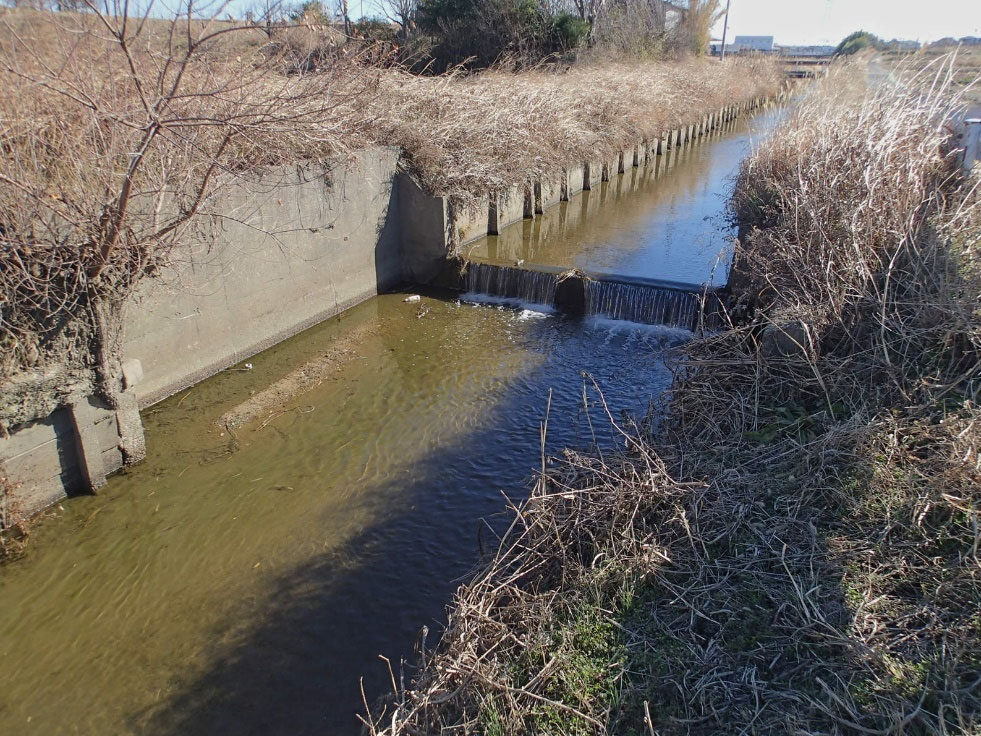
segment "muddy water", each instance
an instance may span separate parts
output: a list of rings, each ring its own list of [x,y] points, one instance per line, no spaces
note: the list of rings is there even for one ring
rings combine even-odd
[[[506,265],[518,263],[581,268],[585,270],[694,284],[724,285],[727,281],[734,230],[727,221],[726,206],[734,176],[754,141],[768,134],[786,112],[778,108],[760,115],[740,118],[687,146],[670,151],[642,167],[629,167],[625,174],[552,209],[535,220],[526,220],[508,227],[498,236],[488,236],[467,247],[471,259]]]
[[[250,360],[252,370],[230,370],[144,413],[149,453],[146,463],[116,476],[98,496],[74,498],[54,509],[34,533],[26,559],[0,569],[0,734],[357,734],[361,676],[370,701],[391,687],[380,653],[395,662],[410,655],[422,625],[436,632],[453,590],[504,522],[502,490],[519,499],[539,458],[539,430],[551,397],[548,443],[551,450],[613,441],[592,394],[584,410],[584,372],[596,377],[613,412],[643,412],[669,385],[665,357],[687,332],[598,320],[579,322],[540,312],[460,303],[445,295],[426,296],[416,305],[391,295],[379,297]],[[480,257],[586,267],[695,283],[719,278],[728,233],[720,220],[727,177],[747,150],[751,128],[740,122],[730,134],[675,153],[642,172],[637,170],[542,217],[476,244]],[[320,386],[280,406],[272,415],[229,434],[214,419],[318,355],[352,350]]]
[[[574,323],[557,316],[426,298],[417,306],[392,295],[378,298],[251,360],[253,371],[228,371],[151,410],[146,416],[149,456],[146,463],[114,478],[99,496],[71,499],[38,529],[27,559],[0,571],[0,721],[3,732],[29,734],[318,734],[356,733],[362,674],[369,699],[385,690],[389,675],[377,656],[407,657],[422,624],[435,630],[455,586],[493,535],[479,530],[481,516],[501,524],[502,488],[519,497],[539,457],[539,429],[551,392],[549,447],[587,446],[593,438],[582,404],[583,370],[595,375],[614,411],[640,412],[662,392],[670,378],[661,361],[665,348],[686,337],[680,331],[600,322]],[[326,383],[280,408],[273,418],[228,435],[212,424],[222,412],[367,324],[369,334]],[[602,443],[608,425],[593,406],[592,421]]]

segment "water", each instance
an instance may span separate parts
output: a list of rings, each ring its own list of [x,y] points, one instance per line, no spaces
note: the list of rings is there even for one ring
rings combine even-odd
[[[378,298],[253,359],[254,371],[228,371],[147,412],[148,461],[114,478],[99,496],[73,499],[37,530],[26,559],[0,572],[0,715],[6,732],[24,734],[356,734],[360,675],[370,699],[385,691],[389,674],[376,655],[408,656],[422,624],[436,631],[452,591],[478,558],[480,544],[493,545],[491,531],[479,532],[483,516],[493,528],[504,522],[502,490],[521,498],[539,458],[539,429],[551,394],[549,447],[588,446],[593,436],[582,407],[583,370],[594,375],[614,411],[642,412],[669,384],[663,351],[688,336],[682,331],[598,321],[575,322],[538,312],[471,306],[433,297],[411,306],[394,295]],[[298,397],[263,428],[261,421],[231,437],[212,423],[228,408],[306,360],[356,334],[356,355],[319,388]],[[610,442],[601,413],[591,404],[591,418],[600,442]]]
[[[625,283],[620,281],[587,279],[583,283],[581,312],[588,316],[598,316],[650,325],[678,327],[693,331],[701,327],[714,328],[718,326],[718,311],[719,299],[712,294],[686,291],[682,288],[643,282]],[[553,312],[561,309],[557,302],[557,293],[560,275],[550,271],[541,271],[474,262],[468,265],[467,290],[460,298],[467,303],[506,304],[532,308],[541,311]]]
[[[681,327],[693,330],[697,327],[702,310],[700,295],[694,293],[614,282],[588,281],[586,285],[587,314],[604,316],[616,320],[625,320],[634,322]]]
[[[644,412],[670,385],[665,358],[690,332],[636,322],[690,323],[692,305],[672,290],[674,302],[618,284],[590,285],[586,296],[592,316],[576,322],[554,312],[555,277],[523,274],[514,268],[479,271],[471,275],[479,306],[434,294],[408,305],[397,295],[381,296],[251,359],[254,370],[229,370],[145,412],[148,461],[114,477],[98,496],[74,498],[55,508],[33,534],[26,559],[0,568],[0,722],[3,732],[22,734],[237,734],[358,734],[362,677],[369,702],[391,687],[380,653],[395,662],[410,656],[421,626],[429,625],[434,641],[451,595],[505,522],[503,493],[520,500],[540,459],[539,432],[550,401],[548,448],[614,442],[585,375],[596,378],[614,415]],[[475,247],[487,262],[509,265],[518,260],[692,283],[721,283],[728,231],[720,226],[725,181],[748,146],[748,126],[739,122],[732,135],[676,152]],[[351,351],[321,385],[286,404],[269,417],[230,433],[214,423],[223,413],[319,354],[341,346]]]
[[[739,118],[691,144],[658,157],[643,167],[632,167],[624,174],[551,209],[539,217],[509,226],[498,236],[488,236],[467,247],[468,257],[482,262],[510,265],[523,261],[525,266],[533,264],[662,280],[694,285],[723,286],[727,281],[734,234],[725,214],[733,176],[754,141],[769,133],[785,113],[780,108],[756,116]]]

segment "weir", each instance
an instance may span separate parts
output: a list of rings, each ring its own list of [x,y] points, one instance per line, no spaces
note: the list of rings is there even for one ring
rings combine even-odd
[[[630,279],[609,274],[561,270],[544,266],[521,268],[475,262],[468,264],[466,275],[461,284],[466,290],[465,300],[480,301],[483,296],[521,304],[544,306],[574,316],[599,316],[617,320],[695,330],[700,328],[715,329],[720,326],[720,310],[723,300],[718,291],[695,285],[641,278]]]

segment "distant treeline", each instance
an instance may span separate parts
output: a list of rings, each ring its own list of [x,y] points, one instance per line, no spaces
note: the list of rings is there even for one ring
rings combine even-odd
[[[377,16],[352,22],[347,0],[337,0],[333,7],[319,0],[308,0],[301,5],[285,9],[265,8],[260,15],[280,12],[293,21],[331,23],[343,28],[346,36],[388,44],[395,51],[400,62],[438,72],[460,65],[476,69],[503,63],[520,67],[533,66],[547,59],[571,59],[584,53],[610,58],[656,58],[706,53],[712,26],[720,14],[720,0],[379,0]]]

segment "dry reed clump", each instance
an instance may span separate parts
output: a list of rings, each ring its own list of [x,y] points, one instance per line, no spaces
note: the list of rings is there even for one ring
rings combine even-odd
[[[424,187],[433,194],[448,195],[464,202],[546,175],[554,175],[564,168],[605,157],[645,140],[656,140],[665,130],[700,119],[705,114],[735,103],[776,93],[782,83],[775,65],[762,60],[734,59],[724,65],[702,60],[628,64],[607,63],[555,71],[538,70],[516,73],[490,71],[474,76],[420,77],[394,71],[383,79],[379,93],[370,99],[376,139],[401,144]]]
[[[922,79],[882,82],[869,88],[853,69],[820,85],[802,101],[792,118],[744,164],[733,205],[745,232],[737,250],[750,322],[688,345],[658,435],[624,431],[627,451],[603,458],[568,454],[542,477],[489,567],[457,594],[446,634],[409,689],[398,692],[372,730],[384,734],[468,733],[793,734],[975,734],[981,726],[981,416],[978,403],[981,386],[981,204],[975,183],[959,181],[947,147],[953,100],[942,68],[930,93],[912,93]]]

